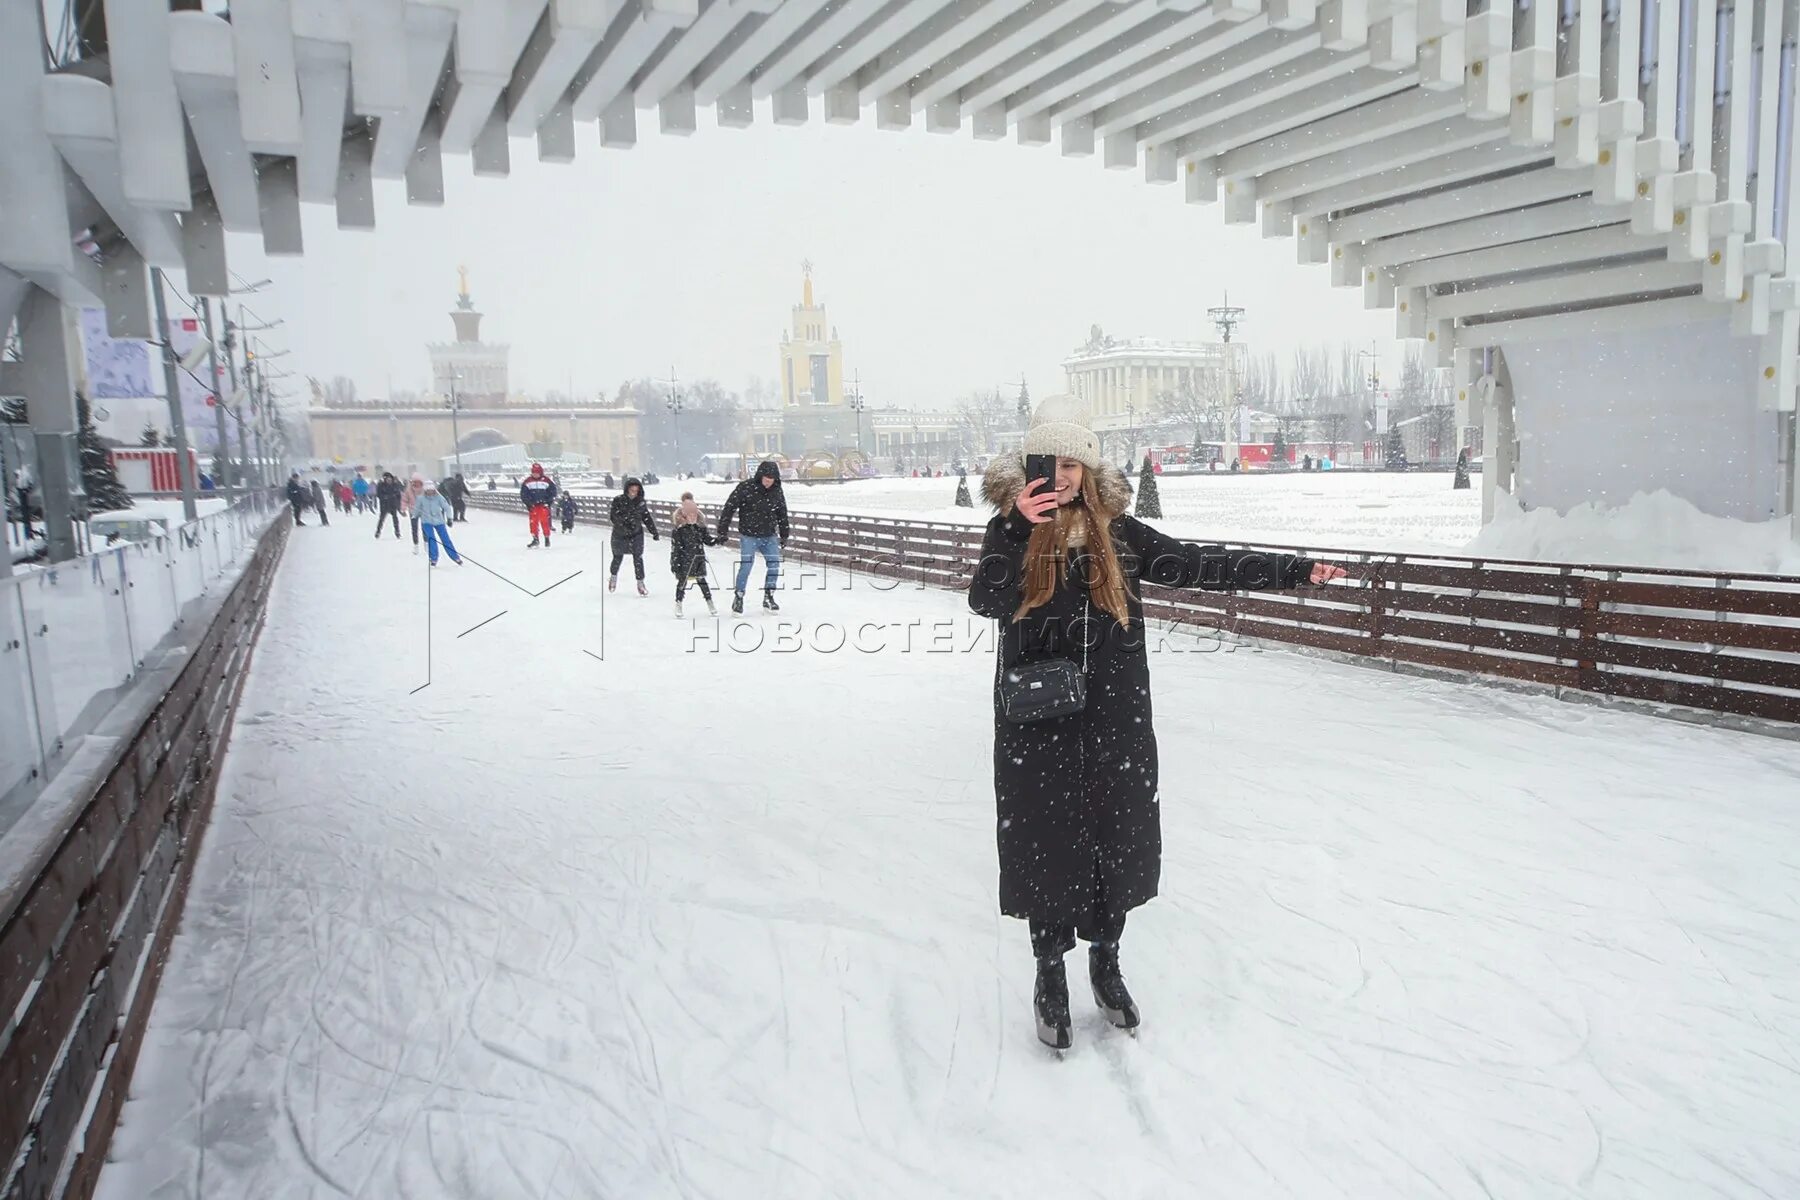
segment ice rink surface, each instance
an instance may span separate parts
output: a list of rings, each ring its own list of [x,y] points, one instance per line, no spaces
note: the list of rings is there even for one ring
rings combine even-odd
[[[409,546],[371,540],[368,516],[293,532],[230,746],[216,808],[100,1195],[106,1198],[1138,1197],[1736,1198],[1800,1196],[1800,745],[1481,687],[1411,679],[1276,650],[1226,652],[1176,638],[1153,659],[1166,851],[1161,897],[1132,915],[1122,961],[1147,1023],[1134,1042],[1099,1021],[1074,954],[1075,1048],[1060,1061],[1034,1040],[1026,930],[995,912],[989,642],[958,596],[871,580],[788,580],[781,619],[675,621],[665,542],[649,546],[650,598],[603,592],[602,531],[589,527],[528,553],[523,519],[479,511],[454,534],[475,565],[428,570]]]

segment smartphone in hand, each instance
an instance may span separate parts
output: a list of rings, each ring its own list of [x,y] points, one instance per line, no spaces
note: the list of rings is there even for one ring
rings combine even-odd
[[[1047,454],[1028,454],[1025,459],[1026,475],[1024,495],[1041,494],[1046,491],[1053,491],[1055,487],[1056,465],[1056,456]],[[1051,486],[1047,489],[1040,489],[1036,486],[1039,479],[1047,481]]]

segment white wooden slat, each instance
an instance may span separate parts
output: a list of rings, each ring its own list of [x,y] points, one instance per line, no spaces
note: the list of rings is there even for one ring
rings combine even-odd
[[[182,252],[179,226],[171,210],[136,203],[126,192],[117,118],[118,102],[112,87],[98,79],[69,73],[39,76],[44,130],[57,151],[109,217],[149,264],[167,269],[180,269]]]
[[[615,103],[637,106],[630,81],[650,62],[666,39],[679,36],[669,15],[649,7],[640,0],[627,3],[572,78],[568,86],[575,121],[585,121],[612,110]]]
[[[1294,62],[1281,77],[1258,90],[1234,89],[1229,97],[1206,97],[1138,126],[1138,136],[1155,143],[1173,139],[1181,156],[1211,155],[1265,138],[1345,109],[1391,96],[1413,85],[1411,77],[1368,68],[1365,51],[1346,54],[1318,50]]]
[[[420,151],[420,133],[432,105],[450,53],[455,24],[454,11],[434,6],[410,5],[406,12],[406,108],[380,120],[371,166],[377,178],[398,179],[406,176],[411,158]],[[433,138],[430,152],[438,153],[438,141]]]
[[[1366,246],[1366,263],[1377,266],[1396,266],[1420,260],[1574,231],[1602,227],[1619,222],[1619,214],[1582,197],[1537,206],[1528,210],[1502,213],[1433,227],[1374,242]]]
[[[1572,267],[1643,254],[1655,248],[1632,236],[1624,225],[1617,225],[1490,247],[1405,264],[1396,268],[1396,284],[1400,287],[1431,287],[1559,267]]]
[[[443,93],[440,144],[443,150],[455,154],[466,153],[493,110],[494,104],[511,78],[515,56],[508,40],[511,17],[506,0],[459,0],[459,10],[452,49],[452,69]]]
[[[1539,147],[1515,147],[1504,141],[1496,140],[1451,152],[1423,162],[1295,196],[1297,212],[1330,212],[1408,197],[1423,191],[1526,166],[1537,166],[1549,161],[1547,151]]]
[[[1356,241],[1369,241],[1459,220],[1506,212],[1518,208],[1569,198],[1585,191],[1585,181],[1555,169],[1527,172],[1447,189],[1422,198],[1393,203],[1334,219],[1333,235]]]
[[[737,37],[721,46],[720,51],[707,57],[696,70],[692,79],[698,105],[713,104],[728,90],[747,85],[751,72],[767,56],[773,53],[825,5],[826,0],[785,0],[780,6],[756,19],[747,15]]]
[[[302,145],[302,121],[291,0],[233,0],[229,24],[215,16],[206,18],[226,25],[226,36],[232,44],[231,62],[235,77],[235,102],[240,122],[240,137],[253,153],[297,155]],[[171,13],[172,32],[184,25],[191,27],[200,13]]]
[[[229,230],[247,233],[257,231],[259,218],[253,158],[242,134],[237,88],[240,72],[235,69],[233,27],[217,17],[202,13],[184,12],[171,14],[171,48],[173,75],[217,210]]]
[[[1551,278],[1493,286],[1434,296],[1429,301],[1430,314],[1435,318],[1461,320],[1556,306],[1582,307],[1599,301],[1699,287],[1702,271],[1698,264],[1651,261],[1569,273]]]
[[[1031,47],[989,71],[967,85],[959,95],[964,104],[978,109],[993,105],[1041,81],[1113,39],[1165,18],[1153,0],[1138,0],[1134,3],[1096,8],[1037,45]]]
[[[655,65],[646,70],[634,87],[634,103],[639,107],[646,108],[659,104],[665,96],[679,88],[686,88],[692,93],[690,77],[708,55],[716,51],[740,24],[746,14],[729,0],[709,0],[693,23]]]
[[[1095,122],[1104,134],[1130,130],[1190,105],[1197,105],[1229,88],[1232,100],[1252,100],[1263,85],[1280,79],[1282,67],[1311,56],[1323,62],[1318,32],[1269,30],[1262,18],[1231,25],[1220,25],[1203,59],[1153,84],[1095,109]],[[1176,137],[1170,133],[1155,134],[1146,128],[1144,136]]]
[[[1147,64],[1153,69],[1156,63],[1180,52],[1195,37],[1219,22],[1219,16],[1210,9],[1148,22],[1092,50],[1061,69],[1007,97],[1008,108],[1016,120],[1049,112],[1053,107],[1103,84],[1117,81]]]
[[[1096,7],[1103,0],[1041,0],[1009,15],[985,33],[972,39],[957,51],[926,69],[914,83],[912,90],[915,107],[927,106],[956,95],[965,86]]]
[[[302,147],[298,159],[297,183],[299,199],[311,203],[334,203],[345,125],[350,116],[349,105],[351,50],[349,44],[296,38],[297,70],[302,101]]]
[[[1698,297],[1655,301],[1649,303],[1600,308],[1513,320],[1460,326],[1454,332],[1455,348],[1478,349],[1514,342],[1589,339],[1608,333],[1654,330],[1697,323],[1716,315],[1708,302]]]
[[[110,94],[115,108],[121,186],[125,197],[133,204],[171,211],[187,210],[191,202],[186,126],[172,70],[168,11],[166,7],[137,0],[104,0],[109,39]]]
[[[1292,199],[1306,193],[1374,176],[1504,138],[1506,131],[1493,124],[1476,122],[1464,117],[1459,117],[1410,130],[1376,143],[1361,145],[1277,170],[1262,178],[1262,194],[1270,198]]]
[[[1413,89],[1321,120],[1265,140],[1224,154],[1220,171],[1226,175],[1258,175],[1303,163],[1326,154],[1341,154],[1351,149],[1423,127],[1437,125],[1461,113],[1461,97]]]
[[[809,23],[772,56],[760,64],[752,83],[752,96],[758,99],[765,98],[797,79],[803,79],[805,70],[836,46],[848,41],[861,25],[875,16],[882,6],[882,0],[840,0],[837,5],[822,12],[819,19]]]
[[[533,135],[545,117],[562,99],[613,22],[608,0],[550,0],[520,55],[503,98],[509,132],[515,135]],[[643,0],[627,0],[615,21],[630,22],[643,17]],[[591,107],[577,103],[576,117],[583,120],[598,111],[599,96]]]

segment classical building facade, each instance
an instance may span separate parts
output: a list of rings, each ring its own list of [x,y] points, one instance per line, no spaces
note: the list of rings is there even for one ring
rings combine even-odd
[[[480,313],[474,310],[465,272],[461,272],[458,306],[450,313],[457,339],[428,346],[437,393],[407,404],[378,400],[331,404],[316,396],[307,414],[315,453],[345,466],[436,473],[438,460],[454,453],[508,444],[538,447],[546,458],[583,455],[598,468],[619,472],[642,469],[637,410],[593,404],[548,404],[508,394],[508,347],[479,341]]]
[[[1146,339],[1123,340],[1097,337],[1063,362],[1068,391],[1090,403],[1096,429],[1111,431],[1144,424],[1163,410],[1165,396],[1189,390],[1198,397],[1224,397],[1231,393],[1231,369],[1244,370],[1246,346],[1241,343],[1158,342]]]

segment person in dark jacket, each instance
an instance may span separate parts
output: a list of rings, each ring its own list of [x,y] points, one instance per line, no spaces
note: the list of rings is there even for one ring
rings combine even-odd
[[[299,478],[299,473],[296,471],[291,473],[285,489],[285,494],[291,506],[295,526],[304,526],[302,515],[304,510],[310,503],[310,494]]]
[[[717,544],[723,544],[728,537],[733,516],[741,513],[742,539],[732,612],[743,612],[743,599],[757,552],[763,555],[766,567],[763,607],[771,611],[780,611],[773,594],[779,579],[781,547],[786,543],[791,529],[778,466],[772,461],[763,461],[754,476],[741,482],[734,488],[722,510],[715,538]]]
[[[705,602],[710,615],[717,615],[706,574],[705,546],[714,544],[714,538],[706,527],[704,518],[691,492],[684,492],[671,522],[671,570],[677,579],[674,615],[679,619],[683,617],[683,601],[687,584],[691,581],[695,582]]]
[[[400,538],[400,512],[404,487],[392,472],[384,472],[376,486],[375,492],[378,509],[378,519],[375,537],[379,539],[384,525],[391,517],[396,540]]]
[[[1080,401],[1060,395],[1042,402],[1024,441],[1024,453],[1057,456],[1055,487],[1040,482],[1026,495],[1023,458],[1007,454],[991,463],[984,480],[985,497],[1000,513],[989,522],[968,596],[972,611],[999,621],[999,662],[996,666],[994,768],[1001,911],[1028,920],[1037,970],[1034,1003],[1040,1040],[1059,1050],[1069,1046],[1069,1000],[1063,958],[1079,937],[1089,942],[1089,976],[1096,1002],[1113,1025],[1135,1029],[1140,1017],[1120,971],[1119,945],[1127,913],[1157,895],[1160,870],[1158,771],[1142,601],[1142,585],[1220,590],[1289,589],[1343,577],[1342,569],[1295,556],[1181,543],[1129,515],[1130,484],[1122,473],[1103,463]],[[1017,667],[1047,659],[1072,660],[1086,676],[1086,705],[1075,713],[1016,724],[1004,714],[1005,685]]]
[[[561,530],[565,535],[571,533],[574,527],[577,511],[576,501],[572,493],[565,491],[561,494],[560,503]]]
[[[315,479],[310,483],[310,500],[312,505],[318,513],[321,525],[325,527],[329,524],[324,494],[322,487],[319,481]]]
[[[621,493],[611,501],[609,516],[612,529],[611,536],[612,556],[608,584],[608,591],[616,589],[618,571],[625,556],[629,554],[633,558],[638,594],[648,595],[643,557],[644,535],[646,529],[655,540],[661,540],[643,493],[643,486],[637,478],[626,478]]]
[[[528,520],[532,538],[527,548],[536,548],[541,543],[547,547],[550,543],[551,529],[550,511],[557,494],[556,484],[545,473],[541,463],[532,463],[529,474],[522,482],[520,488],[521,499],[528,512]]]

